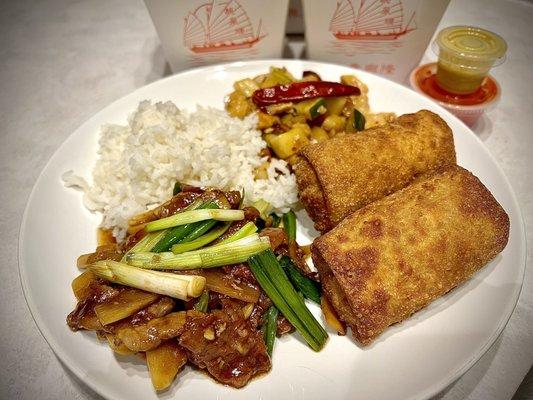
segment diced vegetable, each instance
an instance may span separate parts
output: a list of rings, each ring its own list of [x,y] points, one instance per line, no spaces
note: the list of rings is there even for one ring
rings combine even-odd
[[[320,304],[320,291],[318,283],[310,279],[303,275],[300,271],[293,263],[291,259],[287,256],[283,256],[280,260],[280,264],[284,269],[293,285],[299,291],[307,298],[313,301],[318,304]]]
[[[113,297],[112,301],[99,304],[94,307],[95,312],[102,325],[106,325],[121,320],[130,316],[151,304],[161,297],[157,294],[131,289],[129,290],[124,290]]]
[[[290,211],[284,214],[283,217],[283,226],[290,240],[296,240],[296,218],[295,214],[293,210],[290,210]]]
[[[280,123],[280,119],[277,115],[272,115],[258,111],[257,116],[258,114],[258,123],[257,128],[260,129],[265,129],[273,126]]]
[[[298,113],[295,114],[291,113],[287,113],[281,117],[281,123],[290,129],[291,128],[296,124],[299,123],[305,124],[307,121],[307,119],[305,115]]]
[[[204,290],[202,294],[193,308],[198,311],[205,312],[207,312],[208,305],[209,299],[209,294],[208,290]]]
[[[302,335],[313,350],[318,351],[322,348],[327,340],[327,334],[324,329],[313,316],[298,293],[294,289],[282,268],[279,264],[273,252],[269,249],[251,257],[248,261],[251,270],[263,289],[279,310]]]
[[[318,82],[297,82],[285,85],[280,85],[262,89],[255,91],[252,97],[252,101],[259,107],[263,107],[274,104],[296,102],[321,97],[333,97],[359,95],[361,91],[356,87],[334,82],[320,81]]]
[[[284,159],[289,157],[297,152],[302,147],[309,143],[308,137],[311,132],[309,126],[305,124],[296,123],[291,130],[276,136],[270,137],[270,144],[277,156]]]
[[[296,81],[295,77],[285,68],[271,67],[270,70],[270,74],[276,77],[278,81],[278,83],[283,84],[287,84]]]
[[[227,279],[227,276],[221,272],[213,269],[214,270],[202,270],[200,275],[206,277],[206,288],[211,291],[226,295],[230,297],[250,303],[257,303],[260,294],[259,290],[244,283],[240,283]]]
[[[335,311],[325,296],[322,296],[320,303],[324,318],[328,326],[337,331],[338,335],[344,336],[346,333],[346,327],[344,323],[340,321]]]
[[[346,120],[343,116],[337,115],[331,115],[327,116],[322,124],[322,128],[327,131],[332,131],[339,132],[344,130],[345,128]]]
[[[278,310],[275,306],[271,306],[265,315],[264,329],[263,336],[265,343],[266,348],[268,353],[271,358],[272,356],[273,348],[277,330],[277,319],[279,314]]]
[[[346,125],[346,132],[352,133],[353,132],[361,131],[365,129],[365,123],[366,123],[364,115],[361,112],[354,108],[352,112],[347,120]]]
[[[242,92],[248,99],[252,96],[255,91],[259,89],[259,87],[256,82],[252,79],[248,78],[234,82],[234,89]]]
[[[174,254],[170,252],[163,252],[159,253],[147,252],[134,253],[128,254],[127,259],[128,264],[142,268],[153,269],[186,270],[200,268],[208,268],[234,264],[246,261],[249,257],[271,247],[268,238],[259,236],[255,234],[233,242],[221,244],[204,248],[197,250],[179,254]]]
[[[171,273],[156,271],[151,271],[134,267],[130,265],[113,261],[108,260],[96,262],[90,266],[89,270],[99,277],[115,283],[135,288],[184,300],[188,300],[192,297],[197,297],[201,295],[205,285],[205,278],[200,276],[188,275],[180,275]]]
[[[196,222],[208,220],[210,219],[218,221],[235,221],[244,219],[244,211],[240,210],[216,209],[198,209],[196,210],[186,211],[148,223],[145,228],[147,232],[151,232],[174,227],[177,226],[189,224]]]
[[[353,86],[358,86],[359,84],[359,82],[357,78],[353,75],[342,75],[340,78],[340,82],[343,84]]]
[[[265,106],[265,109],[268,114],[271,115],[281,114],[286,112],[290,112],[292,111],[294,107],[292,102],[284,102],[282,103],[272,104]]]
[[[314,125],[311,129],[311,138],[317,141],[317,142],[321,142],[330,138],[328,134],[325,130],[320,127]]]
[[[325,99],[326,108],[327,108],[329,116],[330,115],[341,115],[346,103],[346,97],[331,97]]]
[[[230,227],[231,223],[226,223],[222,225],[195,239],[191,241],[184,241],[183,243],[179,243],[172,246],[172,251],[174,254],[178,254],[198,249],[205,246],[213,241],[222,235]],[[149,251],[148,249],[143,251]]]
[[[279,135],[270,133],[269,134],[265,134],[263,138],[267,144],[268,146],[272,148],[272,139],[276,138]]]
[[[284,84],[288,84],[295,81],[295,78],[284,68],[271,67],[269,73],[266,78],[261,85],[262,88],[265,88],[277,85]]]
[[[325,100],[322,98],[318,98],[316,99],[312,99],[300,102],[295,104],[294,107],[297,113],[304,115],[306,119],[311,120],[327,112],[325,105]]]
[[[154,389],[158,391],[166,389],[171,385],[180,369],[186,364],[187,360],[186,352],[173,340],[169,340],[164,342],[154,349],[146,351],[146,360]]]

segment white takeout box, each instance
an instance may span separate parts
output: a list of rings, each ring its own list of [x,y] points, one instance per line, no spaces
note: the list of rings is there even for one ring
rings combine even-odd
[[[288,5],[288,0],[272,0],[268,1],[256,0],[144,0],[159,36],[164,52],[172,70],[176,72],[184,69],[208,64],[264,58],[280,58],[282,52]]]
[[[303,0],[308,58],[322,60],[348,65],[381,75],[405,84],[411,70],[419,63],[450,0]]]

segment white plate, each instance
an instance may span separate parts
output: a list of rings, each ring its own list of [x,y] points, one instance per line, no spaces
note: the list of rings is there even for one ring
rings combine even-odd
[[[525,232],[515,196],[502,171],[478,138],[460,121],[431,101],[404,87],[374,75],[340,66],[306,61],[269,60],[236,63],[191,70],[148,85],[117,101],[97,114],[75,131],[56,152],[42,172],[29,198],[20,232],[19,255],[20,274],[27,303],[40,330],[58,357],[83,381],[99,393],[110,399],[156,399],[144,362],[136,357],[115,356],[109,348],[96,339],[94,332],[70,332],[64,319],[76,304],[69,285],[79,272],[75,266],[77,255],[93,251],[99,217],[88,212],[82,205],[80,193],[63,187],[60,176],[69,169],[89,175],[95,159],[99,126],[111,122],[123,124],[142,99],[173,100],[179,107],[193,108],[196,103],[222,108],[224,96],[229,93],[235,80],[264,73],[270,65],[285,65],[298,77],[303,70],[315,70],[325,79],[337,81],[341,74],[355,73],[369,86],[372,109],[379,111],[393,111],[399,114],[425,109],[439,113],[453,129],[459,164],[472,171],[488,187],[510,216],[511,228],[508,246],[498,257],[466,283],[406,321],[391,328],[369,348],[360,348],[349,338],[331,334],[329,342],[323,351],[314,354],[295,334],[276,341],[272,373],[251,382],[245,389],[237,390],[217,384],[203,374],[188,368],[182,372],[170,390],[159,396],[163,398],[204,399],[223,398],[300,399],[347,398],[370,399],[391,399],[426,398],[445,388],[476,362],[502,331],[517,302],[525,269]],[[301,229],[299,235],[308,241],[311,230]]]

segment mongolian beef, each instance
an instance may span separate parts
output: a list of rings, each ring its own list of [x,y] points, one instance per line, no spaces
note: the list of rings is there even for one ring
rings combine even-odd
[[[71,285],[78,304],[66,319],[72,331],[92,330],[118,354],[138,354],[146,360],[154,388],[158,390],[166,389],[187,363],[206,371],[219,382],[237,388],[245,386],[253,377],[266,373],[271,369],[271,357],[275,337],[297,330],[314,350],[321,350],[328,336],[306,307],[303,296],[320,303],[318,285],[305,260],[307,252],[295,242],[295,217],[292,211],[281,217],[269,212],[267,202],[258,202],[252,207],[242,207],[243,196],[238,192],[176,184],[173,197],[162,205],[130,219],[127,238],[119,244],[105,235],[100,235],[100,244],[94,253],[79,256],[78,266],[86,270]]]

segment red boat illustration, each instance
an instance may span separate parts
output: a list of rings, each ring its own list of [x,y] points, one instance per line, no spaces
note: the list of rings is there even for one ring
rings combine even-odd
[[[404,26],[404,14],[402,2],[399,0],[374,0],[370,1],[360,0],[359,6],[356,13],[351,0],[344,0],[337,3],[335,11],[331,20],[329,29],[336,38],[342,40],[372,40],[376,41],[385,40],[395,40],[404,35],[416,29],[415,12],[412,13],[408,23]]]
[[[204,53],[218,51],[234,50],[252,47],[260,41],[267,34],[261,34],[261,19],[259,22],[257,31],[254,35],[254,30],[250,19],[248,15],[241,5],[235,0],[220,2],[214,0],[200,6],[186,16],[184,30],[183,38],[185,46],[195,53]]]

